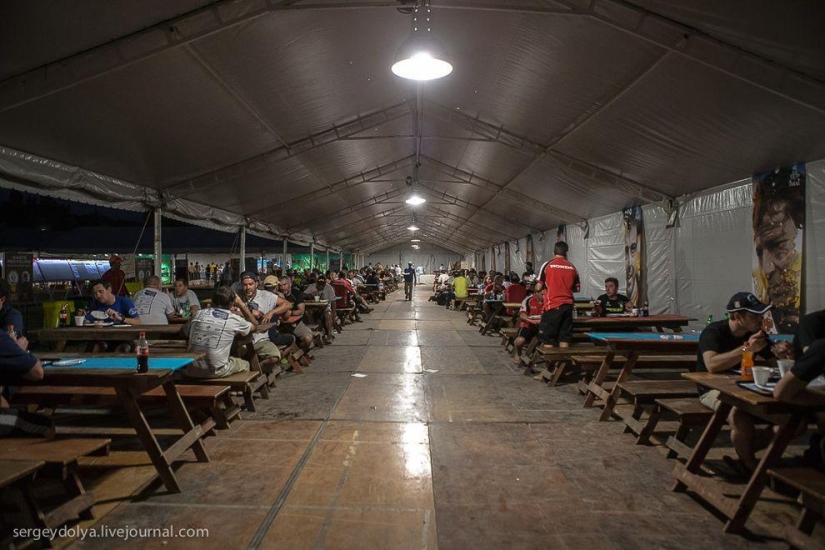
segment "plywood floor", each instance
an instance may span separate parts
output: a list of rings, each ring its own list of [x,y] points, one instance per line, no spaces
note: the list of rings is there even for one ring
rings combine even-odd
[[[756,525],[750,537],[722,534],[722,522],[690,496],[668,492],[673,464],[659,447],[636,446],[619,422],[597,422],[597,409],[581,409],[581,399],[570,385],[550,389],[514,370],[497,337],[482,337],[461,315],[426,301],[428,291],[420,286],[415,301],[406,303],[398,291],[359,324],[348,326],[332,345],[315,352],[316,359],[304,375],[286,374],[269,401],[258,401],[259,411],[233,424],[231,430],[207,441],[212,463],[184,462],[176,471],[185,492],[171,496],[155,481],[146,460],[136,452],[133,467],[83,472],[89,487],[96,490],[98,519],[80,526],[208,528],[208,539],[62,540],[59,545],[74,548],[135,548],[400,549],[473,549],[496,548],[585,549],[696,548],[784,548]],[[778,496],[758,509],[761,520],[790,522],[796,509]]]

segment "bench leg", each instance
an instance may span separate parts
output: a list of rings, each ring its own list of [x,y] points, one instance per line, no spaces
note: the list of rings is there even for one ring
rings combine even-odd
[[[127,417],[134,428],[158,473],[165,487],[172,493],[180,493],[181,489],[173,472],[163,453],[140,408],[133,394],[126,389],[116,388],[117,395],[120,399]]]
[[[256,412],[256,408],[253,397],[253,392],[251,387],[248,383],[244,388],[242,395],[244,400],[245,408],[250,412]]]
[[[562,377],[565,373],[569,364],[567,360],[561,360],[556,362],[556,366],[549,381],[548,386],[555,387],[559,382]]]
[[[687,438],[690,432],[690,427],[680,422],[680,423],[674,435],[672,436],[674,440],[684,445]],[[667,458],[670,459],[678,457],[679,453],[669,445],[665,444],[669,447]]]
[[[674,473],[677,478],[670,490],[674,492],[683,492],[689,487],[683,480],[692,480],[697,474],[708,453],[712,447],[719,432],[726,421],[732,407],[729,403],[721,402],[705,428],[700,438],[686,462],[682,470],[678,464]],[[683,470],[684,476],[681,475]]]
[[[640,445],[649,443],[650,439],[663,413],[662,408],[658,405],[655,404],[647,420],[639,434],[636,443]]]

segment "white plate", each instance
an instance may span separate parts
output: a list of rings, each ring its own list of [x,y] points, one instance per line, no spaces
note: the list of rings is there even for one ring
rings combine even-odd
[[[808,385],[807,387],[810,388],[819,388],[825,386],[825,377],[821,375],[812,380]]]
[[[105,312],[103,311],[93,311],[89,314],[95,319],[101,320],[108,319],[109,315]]]
[[[84,363],[86,359],[65,359],[63,360],[52,362],[52,366],[61,366],[61,367],[78,365]]]

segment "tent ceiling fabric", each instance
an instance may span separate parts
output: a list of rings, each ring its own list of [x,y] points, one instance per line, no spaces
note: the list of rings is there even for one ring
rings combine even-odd
[[[82,0],[72,3],[14,0],[0,8],[0,185],[101,202],[108,196],[124,208],[165,203],[171,215],[226,229],[243,223],[263,235],[289,235],[298,242],[315,241],[350,251],[373,252],[409,241],[413,209],[406,204],[406,177],[417,173],[427,203],[415,209],[419,238],[463,254],[559,225],[608,214],[622,208],[704,190],[779,165],[825,157],[825,46],[818,26],[825,18],[825,4],[814,0],[796,2],[621,0],[432,1],[434,29],[453,56],[454,72],[445,79],[419,84],[395,77],[389,70],[391,56],[409,33],[410,18],[389,0],[169,1]]]

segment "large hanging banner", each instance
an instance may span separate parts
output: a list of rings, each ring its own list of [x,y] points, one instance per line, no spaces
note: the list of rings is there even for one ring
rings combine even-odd
[[[25,252],[8,252],[5,256],[5,271],[6,281],[9,291],[9,299],[12,304],[28,304],[33,302],[34,295],[32,287],[33,273],[33,254]]]
[[[644,242],[642,211],[641,205],[624,209],[622,213],[625,242],[626,293],[634,305],[641,306],[644,298],[642,288],[642,262]]]
[[[556,242],[566,242],[566,225],[562,224],[557,229]]]
[[[802,278],[803,240],[805,217],[805,188],[806,172],[804,163],[753,176],[753,232],[754,242],[753,275],[754,294],[763,302],[773,304],[773,308],[766,316],[768,330],[773,333],[794,333],[799,321],[802,299]]]

